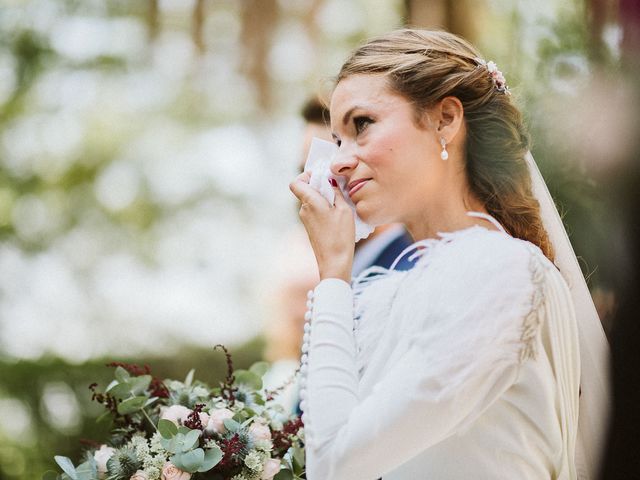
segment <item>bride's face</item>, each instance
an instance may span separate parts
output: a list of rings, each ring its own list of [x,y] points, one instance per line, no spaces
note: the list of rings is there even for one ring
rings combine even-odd
[[[402,96],[390,90],[385,77],[377,75],[354,75],[341,80],[334,90],[330,106],[332,131],[340,150],[332,165],[332,174],[346,176],[350,199],[355,203],[358,215],[368,223],[379,224],[394,222],[408,222],[430,206],[437,205],[437,199],[445,185],[445,162],[440,159],[440,147],[437,133],[427,120],[418,124],[413,106]]]

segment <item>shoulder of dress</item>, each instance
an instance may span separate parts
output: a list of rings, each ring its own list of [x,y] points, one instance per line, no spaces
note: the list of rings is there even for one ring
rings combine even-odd
[[[478,228],[468,234],[462,235],[447,242],[441,247],[433,259],[437,263],[443,263],[448,265],[447,270],[453,274],[488,275],[499,278],[505,275],[515,275],[529,271],[532,257],[545,258],[539,248],[529,242],[509,236],[505,233]],[[428,263],[425,267],[429,270]]]
[[[556,269],[538,247],[529,242],[508,236],[502,232],[483,230],[454,239],[428,262],[423,262],[421,275],[438,277],[436,282],[414,282],[412,289],[435,290],[435,298],[441,299],[444,312],[451,312],[450,298],[467,298],[457,309],[476,308],[481,305],[485,312],[494,311],[494,320],[504,327],[513,326],[518,337],[520,363],[536,357],[537,339],[544,320],[544,292],[548,274]],[[433,297],[428,295],[430,305],[434,306]]]

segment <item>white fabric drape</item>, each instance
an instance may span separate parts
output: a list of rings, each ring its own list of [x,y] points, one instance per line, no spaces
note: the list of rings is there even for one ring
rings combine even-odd
[[[592,480],[597,477],[604,446],[610,410],[609,349],[607,341],[599,318],[589,291],[563,224],[548,189],[532,156],[529,152],[527,157],[534,193],[540,204],[542,218],[556,254],[555,263],[560,270],[570,289],[576,315],[580,340],[581,382],[580,411],[578,422],[577,461],[578,472],[580,480]]]

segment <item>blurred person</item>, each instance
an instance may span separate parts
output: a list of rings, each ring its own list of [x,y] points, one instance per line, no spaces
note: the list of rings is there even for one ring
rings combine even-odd
[[[307,307],[307,292],[317,284],[319,277],[315,260],[307,239],[302,229],[295,229],[287,233],[282,244],[282,250],[274,256],[273,275],[270,280],[270,287],[267,295],[270,307],[265,329],[266,346],[264,356],[271,366],[263,378],[265,389],[272,390],[283,387],[276,399],[287,412],[296,412],[299,404],[298,387],[295,376],[299,363],[303,333],[304,317]]]
[[[408,271],[376,270],[351,285],[354,233],[353,215],[334,179],[335,203],[331,205],[309,185],[309,174],[302,173],[289,186],[301,203],[300,214],[317,258],[320,281],[310,296],[308,336],[303,347],[301,405],[304,414],[308,480],[383,479],[387,480],[498,478],[521,479],[592,479],[596,474],[607,410],[606,341],[582,273],[555,206],[529,151],[529,138],[521,115],[510,96],[504,76],[493,62],[486,62],[471,44],[447,32],[403,29],[376,38],[356,49],[339,71],[331,102],[331,127],[340,152],[332,163],[332,174],[345,177],[359,216],[368,224],[404,223],[413,237],[416,265]]]
[[[612,416],[601,474],[601,480],[627,480],[640,478],[640,405],[640,323],[637,318],[640,307],[640,298],[638,294],[640,287],[640,218],[637,207],[640,201],[640,149],[638,145],[627,161],[617,167],[614,172],[610,172],[609,187],[612,192],[617,192],[610,206],[616,210],[620,223],[619,228],[623,233],[625,240],[624,250],[618,253],[617,262],[620,266],[618,307],[613,317],[610,332],[612,359],[611,366],[613,399]]]
[[[613,405],[611,422],[601,475],[602,480],[623,480],[640,478],[640,440],[638,433],[640,426],[640,325],[638,319],[640,300],[637,293],[640,287],[640,216],[637,211],[640,200],[640,140],[637,133],[640,126],[640,3],[635,0],[621,0],[619,5],[620,19],[623,35],[622,42],[623,64],[632,90],[623,106],[632,114],[630,118],[620,117],[620,109],[607,107],[604,111],[616,144],[622,144],[624,155],[619,156],[620,161],[611,165],[607,157],[599,160],[604,166],[602,176],[613,199],[609,205],[612,213],[618,219],[617,234],[623,233],[624,247],[613,260],[618,268],[619,307],[613,318],[611,332]],[[611,98],[610,89],[605,98]]]

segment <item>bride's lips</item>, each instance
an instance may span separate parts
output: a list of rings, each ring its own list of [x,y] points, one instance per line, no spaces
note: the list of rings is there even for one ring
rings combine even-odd
[[[364,186],[367,181],[371,179],[369,178],[364,178],[366,179],[361,179],[350,182],[347,186],[348,191],[348,195],[352,198],[355,193]]]

